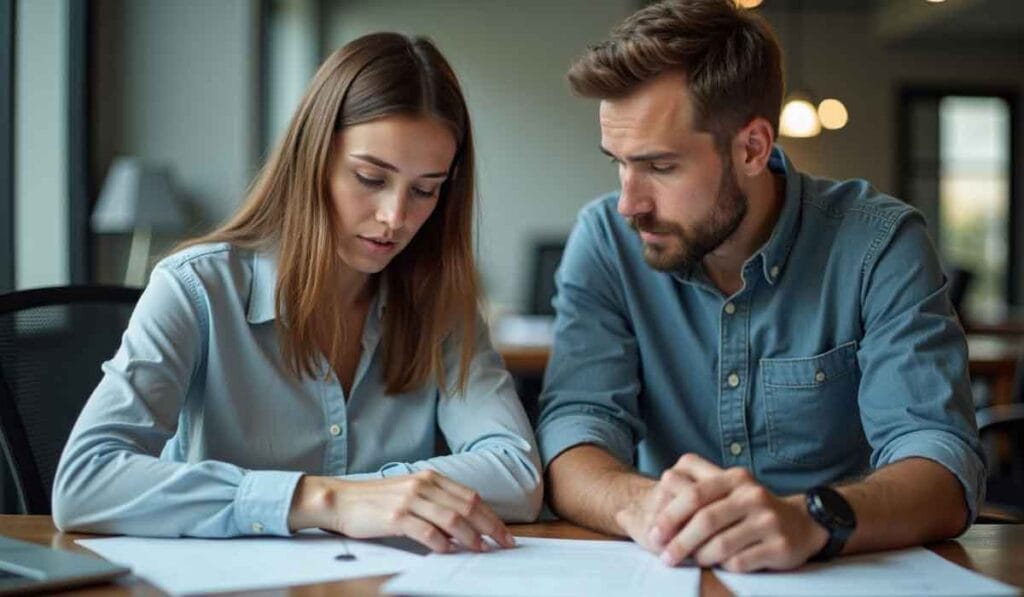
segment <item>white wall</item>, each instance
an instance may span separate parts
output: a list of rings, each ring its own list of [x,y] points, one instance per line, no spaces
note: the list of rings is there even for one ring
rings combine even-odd
[[[96,3],[95,67],[95,132],[96,168],[101,178],[116,155],[133,155],[170,165],[196,204],[199,219],[215,223],[231,214],[242,198],[255,169],[259,102],[257,4],[246,0],[105,0]]]
[[[66,284],[69,278],[68,263],[67,102],[67,55],[68,8],[65,0],[19,0],[16,7],[15,122],[14,170],[15,194],[15,285],[17,289]]]
[[[580,207],[588,200],[618,186],[615,171],[598,149],[597,103],[573,98],[564,77],[568,64],[589,44],[604,38],[612,26],[637,8],[637,0],[614,0],[600,3],[590,0],[528,1],[402,0],[351,0],[333,5],[326,24],[327,46],[333,49],[367,32],[387,30],[430,36],[452,64],[463,85],[475,129],[479,170],[480,224],[478,229],[480,266],[489,300],[518,309],[526,305],[534,239],[567,234]]]

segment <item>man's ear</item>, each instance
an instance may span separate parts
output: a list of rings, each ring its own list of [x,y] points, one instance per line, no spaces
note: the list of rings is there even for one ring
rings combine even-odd
[[[736,133],[733,139],[733,166],[744,175],[749,177],[756,176],[766,169],[772,151],[774,140],[773,128],[767,120],[761,117],[756,117]]]

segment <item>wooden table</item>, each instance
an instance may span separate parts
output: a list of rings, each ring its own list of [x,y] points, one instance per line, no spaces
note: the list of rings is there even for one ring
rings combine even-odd
[[[975,570],[990,577],[1024,589],[1024,525],[975,525],[959,539],[928,546],[936,553],[958,564]],[[75,544],[74,540],[86,536],[58,533],[49,517],[0,515],[0,534],[52,547],[88,553],[86,549]],[[290,595],[308,597],[333,596],[376,595],[387,577],[378,577],[278,589],[258,592],[263,595]],[[512,526],[513,533],[521,536],[581,539],[609,539],[607,537],[564,522],[553,522]],[[161,594],[155,587],[133,578],[127,578],[116,583],[75,591],[74,595],[92,596],[153,595]],[[709,570],[703,570],[701,578],[701,594],[707,596],[722,596],[731,594]]]

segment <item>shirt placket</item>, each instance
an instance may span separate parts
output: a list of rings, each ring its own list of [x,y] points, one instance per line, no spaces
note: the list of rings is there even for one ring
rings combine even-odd
[[[325,418],[323,433],[325,437],[326,444],[324,470],[326,474],[334,476],[348,474],[348,421],[345,397],[339,381],[334,374],[326,360],[322,358],[320,366],[323,374],[318,376],[318,382],[321,387],[321,393]]]
[[[740,466],[752,471],[745,411],[746,397],[750,389],[749,342],[750,292],[744,291],[723,303],[720,311],[719,372],[719,417],[721,433],[722,462],[727,466]]]

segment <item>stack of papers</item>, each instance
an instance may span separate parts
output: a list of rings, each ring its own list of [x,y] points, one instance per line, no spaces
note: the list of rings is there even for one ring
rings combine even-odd
[[[416,553],[382,545],[378,542],[358,541],[315,531],[300,533],[290,538],[269,538],[251,537],[232,539],[153,538],[120,537],[77,540],[79,544],[109,560],[132,568],[134,573],[167,593],[174,595],[264,589],[333,581],[351,578],[392,574],[420,564],[424,558]],[[355,558],[338,560],[337,556],[348,552]]]
[[[189,539],[163,539],[122,537],[79,540],[82,545],[112,561],[132,568],[136,574],[166,592],[174,595],[273,588],[400,573],[382,588],[389,594],[500,597],[663,595],[698,596],[701,570],[695,567],[670,568],[632,542],[517,538],[518,547],[483,553],[432,554],[424,557],[413,551],[411,542],[398,549],[393,542],[351,540],[319,532],[307,532],[291,538]],[[1019,590],[956,565],[922,547],[902,550],[845,557],[826,563],[806,565],[795,571],[740,574],[714,570],[719,579],[736,595],[809,595],[886,596],[921,595],[938,596],[1019,595]],[[356,557],[338,559],[348,553]]]
[[[825,563],[808,564],[793,572],[765,572],[750,574],[737,574],[716,570],[715,574],[736,595],[758,596],[767,595],[805,596],[830,595],[859,596],[983,596],[1019,595],[1017,589],[961,567],[926,549],[917,548],[844,557]]]
[[[383,590],[388,594],[469,596],[478,597],[509,596],[558,596],[621,597],[625,595],[659,596],[668,595],[684,597],[699,595],[700,569],[695,567],[668,568],[656,557],[632,542],[547,539],[517,537],[517,547],[482,554],[472,553],[427,556],[421,564],[385,584]]]

